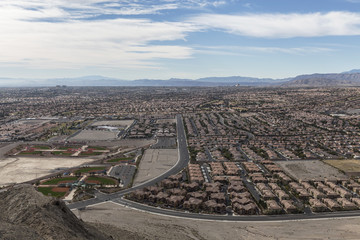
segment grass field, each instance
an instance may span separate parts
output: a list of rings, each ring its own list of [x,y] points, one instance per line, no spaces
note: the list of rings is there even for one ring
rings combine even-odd
[[[66,150],[70,149],[70,150],[74,149],[78,149],[79,147],[74,146],[70,146],[68,147],[59,147],[56,149],[61,150]]]
[[[95,156],[103,154],[103,152],[81,152],[80,155],[83,156]]]
[[[348,160],[324,160],[324,162],[344,172],[360,172],[360,160],[350,159]]]
[[[38,191],[42,193],[46,196],[50,196],[57,197],[59,198],[64,196],[67,193],[65,192],[56,192],[52,191],[53,187],[40,187],[39,186]]]
[[[86,168],[82,168],[75,171],[75,173],[86,173],[94,171],[98,171],[105,170],[105,167],[84,167]]]
[[[91,183],[97,182],[104,185],[116,185],[116,181],[114,179],[99,177],[94,176],[90,176],[85,179],[85,182],[91,182],[89,183],[93,182]]]
[[[89,146],[88,149],[99,150],[108,150],[104,147],[94,146]]]
[[[64,177],[62,178],[57,178],[51,179],[47,181],[42,183],[42,185],[57,185],[59,182],[64,181],[71,181],[75,182],[78,178],[79,177]]]
[[[36,149],[39,149],[48,150],[52,148],[49,146],[42,145],[38,145],[33,147]]]

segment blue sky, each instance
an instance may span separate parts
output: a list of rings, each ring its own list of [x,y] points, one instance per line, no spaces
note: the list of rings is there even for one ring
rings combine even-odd
[[[242,76],[279,78],[292,77],[300,74],[338,72],[360,68],[360,0],[228,0],[160,0],[156,1],[76,0],[0,0],[0,77],[35,78],[73,77],[91,75],[100,75],[130,80],[144,78],[162,79],[175,78],[196,78],[212,76]]]

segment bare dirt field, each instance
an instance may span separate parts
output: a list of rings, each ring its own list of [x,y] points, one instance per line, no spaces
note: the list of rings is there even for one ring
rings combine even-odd
[[[294,178],[298,180],[313,180],[311,179],[318,180],[330,179],[343,178],[347,178],[347,176],[342,173],[337,169],[326,164],[319,160],[313,160],[309,161],[305,160],[301,160],[299,161],[279,161],[275,163],[279,165],[288,173]]]
[[[14,183],[19,183],[27,181],[41,177],[52,173],[58,168],[65,168],[74,167],[86,163],[91,162],[95,160],[95,158],[45,158],[23,157],[18,157],[16,158],[8,158],[4,160],[0,160],[0,186],[4,185],[8,185]]]
[[[325,219],[319,220],[290,221],[274,222],[232,222],[210,221],[195,220],[178,218],[156,215],[124,207],[113,203],[110,202],[89,207],[84,210],[75,210],[74,213],[83,220],[98,226],[104,231],[111,235],[116,239],[126,239],[130,240],[134,239],[183,240],[218,240],[249,239],[259,240],[276,239],[280,240],[295,239],[359,239],[360,230],[359,226],[360,222],[360,218]]]
[[[0,148],[0,159],[5,159],[6,157],[6,153],[15,148],[21,144],[20,142],[16,142],[18,143],[3,144],[3,142]]]
[[[112,120],[108,121],[97,121],[91,124],[91,126],[127,126],[131,125],[134,121],[135,120]]]
[[[137,174],[134,181],[134,185],[137,185],[158,176],[162,173],[166,172],[168,170],[173,166],[174,166],[178,159],[178,149],[147,149],[141,160]]]
[[[97,130],[84,130],[82,131],[76,135],[70,138],[69,141],[103,141],[116,139],[117,137],[118,132],[105,131]]]
[[[353,159],[349,159],[347,160],[325,160],[324,162],[347,173],[360,173],[360,160]]]
[[[119,139],[121,140],[107,141],[95,141],[91,143],[92,144],[90,145],[107,147],[116,149],[120,148],[124,149],[131,148],[138,148],[148,146],[156,143],[156,140],[154,139]]]
[[[55,187],[51,189],[53,192],[65,192],[69,191],[69,188],[63,187]]]

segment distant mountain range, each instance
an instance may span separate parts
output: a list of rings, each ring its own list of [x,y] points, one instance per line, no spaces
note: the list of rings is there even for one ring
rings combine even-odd
[[[26,79],[4,78],[0,78],[0,87],[47,87],[59,85],[74,86],[147,86],[182,87],[198,87],[235,86],[259,86],[295,87],[315,87],[338,86],[360,86],[360,69],[355,69],[350,71],[341,73],[321,74],[302,75],[292,78],[281,79],[263,78],[243,77],[239,76],[223,77],[211,77],[195,79],[181,79],[173,78],[166,80],[147,79],[131,80],[125,80],[100,76],[88,76],[76,78],[71,78],[37,79]]]
[[[282,84],[281,85],[285,87],[315,87],[338,86],[360,86],[360,70],[353,70],[344,73],[334,74],[321,74],[301,75],[296,77],[289,81]]]

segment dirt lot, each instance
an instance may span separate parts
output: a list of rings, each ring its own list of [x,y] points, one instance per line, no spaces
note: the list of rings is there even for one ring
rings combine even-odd
[[[53,192],[65,192],[69,191],[69,188],[63,187],[55,187],[51,189]]]
[[[154,139],[119,139],[121,140],[107,141],[95,141],[91,143],[91,145],[107,147],[115,149],[122,148],[122,149],[133,148],[138,148],[147,146],[156,143],[156,140]]]
[[[232,222],[210,221],[193,220],[156,215],[127,208],[110,202],[90,207],[81,211],[75,210],[74,213],[83,220],[101,226],[102,231],[109,233],[116,239],[131,239],[186,240],[215,240],[252,239],[257,240],[278,239],[280,240],[295,239],[359,239],[360,230],[359,226],[360,222],[360,218],[334,219],[295,221],[273,222]],[[128,236],[123,236],[125,231]]]
[[[15,148],[21,144],[19,141],[18,143],[16,143],[6,144],[2,143],[0,149],[0,159],[5,159],[6,157],[6,153]]]
[[[347,173],[360,173],[360,160],[350,159],[348,160],[325,160],[324,162]]]
[[[108,121],[98,121],[91,124],[93,126],[127,126],[131,125],[134,121],[135,120],[112,120]]]
[[[153,178],[170,169],[177,162],[178,158],[178,149],[147,149],[145,153],[141,160],[137,174],[134,181],[134,185],[142,183]]]
[[[114,132],[97,130],[84,130],[82,131],[76,135],[70,138],[69,141],[103,141],[116,139],[117,137],[118,132]]]
[[[293,177],[298,180],[313,180],[311,179],[320,180],[324,180],[325,178],[329,179],[344,178],[348,178],[338,170],[318,160],[313,160],[309,161],[305,160],[298,161],[279,161],[275,163],[280,165],[283,169]]]
[[[14,183],[19,183],[41,177],[52,173],[58,168],[63,168],[74,167],[86,163],[94,161],[94,158],[44,158],[22,157],[15,158],[10,158],[0,161],[0,186],[4,185],[8,185]]]

